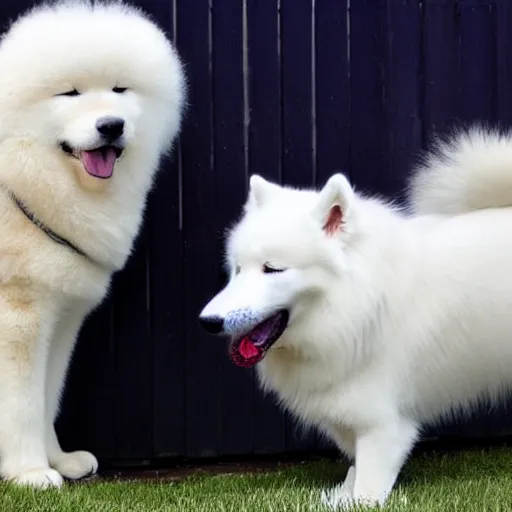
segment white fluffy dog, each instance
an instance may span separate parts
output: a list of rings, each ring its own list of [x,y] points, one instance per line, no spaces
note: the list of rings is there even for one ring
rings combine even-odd
[[[180,128],[185,92],[184,76],[179,57],[162,30],[137,9],[118,2],[67,1],[39,6],[17,19],[0,42],[0,458],[0,476],[18,483],[37,487],[60,486],[64,477],[79,478],[97,470],[97,458],[86,452],[63,453],[53,427],[66,371],[77,335],[85,316],[105,298],[113,272],[124,267],[141,224],[146,199],[162,155],[170,150]]]
[[[334,175],[319,192],[281,187],[253,175],[249,195],[242,218],[228,234],[227,260],[230,277],[227,286],[206,305],[199,319],[209,332],[231,336],[230,353],[236,364],[257,367],[262,387],[276,392],[282,404],[296,414],[300,422],[317,427],[331,437],[353,462],[343,484],[324,493],[323,501],[334,508],[359,503],[385,503],[399,473],[422,427],[455,409],[469,410],[480,399],[495,401],[512,387],[512,136],[475,129],[455,135],[429,155],[412,180],[409,213],[356,192],[343,175]]]

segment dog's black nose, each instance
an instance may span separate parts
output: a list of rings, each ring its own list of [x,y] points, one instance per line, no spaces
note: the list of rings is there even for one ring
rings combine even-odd
[[[216,316],[210,316],[208,317],[199,317],[199,322],[203,329],[210,334],[219,334],[223,331],[224,319]]]
[[[125,122],[122,118],[110,116],[106,116],[98,119],[96,123],[96,127],[99,133],[109,140],[113,141],[119,138],[123,133]]]

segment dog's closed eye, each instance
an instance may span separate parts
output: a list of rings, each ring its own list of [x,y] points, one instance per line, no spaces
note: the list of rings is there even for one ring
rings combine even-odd
[[[76,96],[80,95],[80,92],[78,90],[74,89],[67,91],[63,93],[58,94],[55,96]]]
[[[276,268],[268,264],[264,264],[262,268],[264,273],[266,274],[275,273],[280,273],[285,271],[287,269],[281,268]]]

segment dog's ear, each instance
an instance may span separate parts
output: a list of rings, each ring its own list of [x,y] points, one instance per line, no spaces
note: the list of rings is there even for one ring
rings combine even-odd
[[[343,231],[350,213],[354,197],[354,192],[352,187],[347,179],[343,174],[339,173],[332,176],[327,182],[319,194],[318,201],[313,213],[318,222],[320,223],[323,230],[327,236],[335,236]]]
[[[279,191],[280,187],[266,180],[262,177],[258,175],[251,175],[249,182],[249,189],[248,198],[246,204],[246,210],[250,210],[262,206],[268,198],[269,198],[274,194]]]

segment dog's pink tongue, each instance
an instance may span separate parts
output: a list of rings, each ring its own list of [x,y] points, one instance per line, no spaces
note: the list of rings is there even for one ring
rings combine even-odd
[[[246,336],[239,342],[232,345],[231,350],[231,358],[236,365],[247,368],[252,367],[262,359],[264,355],[264,351],[258,347]]]
[[[258,356],[260,351],[258,349],[248,338],[244,338],[240,344],[239,347],[239,351],[242,356],[246,359],[250,359],[254,357]]]
[[[106,148],[89,151],[83,151],[81,154],[81,159],[86,171],[91,175],[98,178],[106,179],[112,176],[117,156],[115,150],[112,148]]]

